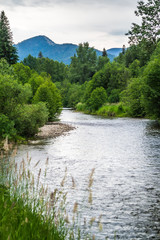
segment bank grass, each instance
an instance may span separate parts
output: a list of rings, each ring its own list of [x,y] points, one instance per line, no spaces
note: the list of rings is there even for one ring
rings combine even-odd
[[[96,112],[97,115],[99,115],[107,117],[125,117],[129,116],[129,108],[121,103],[117,103],[113,104],[106,103],[105,105],[99,108]]]
[[[88,108],[87,107],[85,103],[81,103],[81,102],[76,105],[76,110],[84,113],[87,114],[97,115],[106,117],[110,118],[117,117],[128,117],[130,116],[129,111],[129,107],[128,107],[121,103],[106,103],[96,111]]]
[[[16,162],[15,158],[17,150],[16,146],[12,151],[10,146],[5,146],[5,151],[1,152],[0,157],[0,239],[3,240],[58,240],[75,240],[73,239],[79,240],[83,239],[85,240],[96,239],[92,231],[92,226],[97,226],[97,232],[102,231],[103,227],[101,221],[102,216],[83,218],[81,205],[76,201],[72,203],[73,207],[71,212],[67,212],[67,193],[64,186],[66,184],[67,172],[67,168],[65,171],[64,176],[60,184],[60,189],[56,189],[50,190],[47,185],[41,183],[41,177],[47,177],[47,172],[49,159],[45,159],[45,169],[40,168],[36,177],[32,172],[32,168],[38,168],[40,160],[31,167],[31,163],[32,159],[27,155],[25,161],[23,158],[20,162]],[[93,177],[95,169],[92,169],[88,179],[88,185],[86,190],[88,206],[91,209],[93,205],[92,189],[93,185]],[[72,176],[72,189],[76,189],[76,184],[74,179]]]

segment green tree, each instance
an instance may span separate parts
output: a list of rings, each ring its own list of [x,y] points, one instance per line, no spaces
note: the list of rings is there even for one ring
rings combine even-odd
[[[17,132],[14,126],[15,125],[14,121],[12,121],[5,115],[0,113],[0,139],[3,139],[7,137],[10,139],[15,137],[17,133]]]
[[[55,85],[55,84],[50,81],[46,81],[45,83],[41,84],[37,90],[33,99],[33,103],[44,102],[45,102],[49,112],[49,119],[52,119],[56,117],[56,115],[60,113],[61,111],[62,106],[60,93],[59,92]]]
[[[146,111],[148,115],[153,116],[158,119],[160,119],[160,54],[159,57],[155,57],[155,59],[151,60],[148,64],[144,71],[143,77],[144,83],[143,92],[142,97],[143,95],[143,103]]]
[[[160,1],[158,0],[147,0],[147,2],[141,1],[138,2],[137,10],[135,11],[135,15],[139,17],[141,17],[142,23],[141,21],[141,25],[134,23],[132,23],[131,31],[130,29],[127,34],[129,37],[129,42],[132,44],[138,44],[143,41],[146,42],[153,44],[153,45],[156,44],[159,38],[160,34]]]
[[[87,100],[87,105],[90,111],[94,111],[93,112],[97,110],[105,103],[107,99],[107,95],[105,89],[103,87],[99,87],[95,89],[94,89],[88,101]]]
[[[40,51],[38,55],[38,58],[43,58],[43,55],[41,51]]]
[[[23,84],[28,83],[28,82],[32,75],[32,73],[31,69],[27,66],[26,66],[22,63],[17,63],[13,65],[14,70],[14,74],[15,73],[18,80],[18,82]]]
[[[34,57],[29,54],[28,57],[24,58],[23,62],[22,63],[26,66],[30,67],[30,68],[35,70],[36,72],[37,66],[37,61],[36,57]]]
[[[129,43],[132,45],[138,45],[138,47],[140,51],[138,51],[138,54],[141,60],[141,65],[145,65],[150,58],[151,55],[155,49],[157,44],[159,40],[160,32],[160,1],[158,0],[147,0],[146,2],[142,1],[138,2],[137,10],[135,11],[135,15],[139,17],[141,17],[141,23],[140,25],[135,23],[132,24],[131,28],[126,35],[128,35],[129,39]],[[135,57],[134,60],[136,59]]]
[[[1,75],[0,73],[0,113],[2,113],[12,118],[12,114],[13,114],[15,109],[18,104],[22,104],[27,103],[30,98],[32,95],[31,86],[28,84],[23,85],[18,83],[18,81],[13,77],[15,76],[5,75]]]
[[[124,91],[121,92],[120,97],[121,101],[128,107],[129,107],[129,112],[130,116],[135,117],[143,117],[145,113],[143,105],[141,100],[142,92],[142,88],[143,84],[142,83],[142,79],[140,78],[135,78],[131,79],[127,87]]]
[[[13,64],[17,62],[18,58],[17,51],[15,47],[13,45],[12,34],[10,28],[9,22],[6,16],[4,11],[2,11],[0,17],[0,59],[3,58],[5,58],[9,64]]]
[[[105,65],[106,64],[110,61],[108,57],[106,56],[99,56],[98,58],[97,69],[98,71],[102,69]]]
[[[72,84],[69,89],[67,93],[68,107],[75,108],[76,104],[81,101],[82,95],[83,95],[82,90],[82,85],[78,84]]]
[[[102,55],[102,57],[107,57],[107,52],[105,48],[103,48]]]
[[[47,122],[49,113],[48,114],[48,110],[46,107],[45,103],[41,103],[26,105],[17,105],[17,106],[14,112],[14,116],[15,128],[16,128],[19,135],[21,136],[30,137],[35,135],[38,131],[39,127],[41,127]]]
[[[70,69],[69,74],[69,78],[72,83],[78,83],[82,84],[86,81],[92,80],[91,79],[92,77],[96,71],[97,63],[97,59],[96,50],[95,52],[94,48],[90,48],[88,42],[82,44],[81,43],[76,51],[76,55],[74,55],[71,59]]]
[[[35,72],[35,73],[32,74],[28,82],[30,84],[32,89],[33,95],[34,96],[37,90],[40,86],[41,85],[46,82],[45,78],[42,77],[42,76]]]

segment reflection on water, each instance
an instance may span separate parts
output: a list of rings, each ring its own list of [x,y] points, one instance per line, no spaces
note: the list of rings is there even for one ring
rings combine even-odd
[[[154,121],[138,119],[107,119],[73,112],[70,110],[64,110],[61,115],[61,121],[76,126],[76,129],[64,136],[59,137],[55,139],[47,139],[45,145],[31,146],[20,146],[16,160],[25,158],[27,151],[32,158],[33,167],[38,160],[40,160],[39,167],[45,170],[45,160],[49,156],[49,163],[46,182],[52,190],[60,185],[66,166],[68,170],[67,181],[65,187],[69,193],[68,195],[69,205],[69,211],[71,210],[74,202],[77,201],[82,204],[84,208],[83,213],[88,219],[92,216],[97,217],[102,214],[103,231],[97,234],[97,239],[103,239],[107,236],[112,240],[116,231],[117,239],[160,239],[160,156],[160,130]],[[93,168],[95,168],[94,181],[92,190],[93,192],[93,206],[88,211],[88,201],[83,198],[89,194],[86,192],[88,177]],[[76,189],[72,189],[72,177],[75,179]],[[33,169],[37,175],[39,168]]]

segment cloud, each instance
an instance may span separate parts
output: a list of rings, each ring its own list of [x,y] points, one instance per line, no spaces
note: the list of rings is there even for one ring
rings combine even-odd
[[[117,6],[133,6],[135,5],[133,0],[113,0],[115,1],[107,0],[9,0],[3,1],[5,0],[0,0],[0,4],[4,5],[5,6],[15,7],[18,6],[45,6],[49,5],[53,6],[59,4],[57,5],[66,4],[75,4],[82,5],[80,4],[86,5],[90,4],[91,6],[91,7],[96,4],[105,6],[109,6],[111,5],[116,7]]]
[[[16,43],[28,38],[38,35],[45,35],[52,39],[55,43],[64,43],[68,42],[77,44],[81,42],[89,42],[91,47],[92,46],[99,49],[114,47],[120,47],[127,42],[127,38],[124,34],[130,29],[131,23],[135,21],[134,11],[136,6],[136,2],[132,0],[81,0],[27,0],[0,0],[0,5],[2,10],[4,10],[9,20],[11,28],[13,32],[14,42]]]

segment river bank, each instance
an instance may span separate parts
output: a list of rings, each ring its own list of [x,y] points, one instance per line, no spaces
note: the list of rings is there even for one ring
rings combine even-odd
[[[66,124],[65,124],[58,122],[48,122],[47,124],[40,128],[38,134],[36,134],[36,138],[41,139],[50,138],[54,138],[65,134],[70,131],[75,129],[76,128],[70,125]]]

